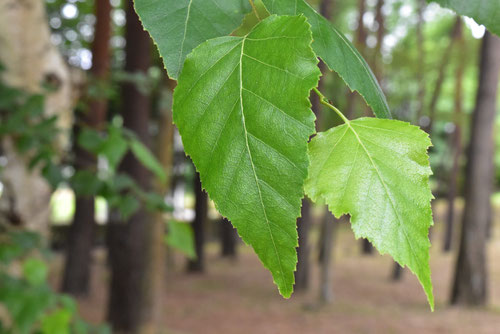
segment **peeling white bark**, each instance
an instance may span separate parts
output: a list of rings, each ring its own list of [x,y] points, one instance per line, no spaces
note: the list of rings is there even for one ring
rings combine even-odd
[[[64,133],[69,131],[72,121],[72,109],[73,105],[72,88],[69,69],[55,46],[50,43],[50,30],[45,11],[45,2],[41,0],[0,0],[0,61],[6,69],[1,78],[9,85],[34,93],[42,92],[42,83],[49,81],[56,85],[56,90],[47,95],[45,101],[45,115],[57,115],[59,124],[63,134],[58,143],[63,147],[67,145],[68,137]],[[0,199],[0,220],[7,220],[13,216],[17,217],[21,226],[47,235],[49,224],[49,205],[51,189],[37,170],[31,171],[27,169],[27,157],[21,156],[16,152],[10,140],[5,140],[2,144],[4,153],[8,160],[7,165],[2,172],[1,181],[4,185],[3,195]]]

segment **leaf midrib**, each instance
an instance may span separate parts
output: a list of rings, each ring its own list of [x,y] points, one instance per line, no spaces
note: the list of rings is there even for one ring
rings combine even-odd
[[[280,269],[280,275],[282,283],[285,287],[287,287],[286,291],[288,291],[288,285],[285,279],[281,260],[271,228],[269,219],[268,219],[264,203],[263,201],[261,189],[259,183],[259,179],[257,175],[250,148],[249,146],[248,133],[246,126],[243,103],[243,82],[242,67],[244,52],[244,48],[246,39],[248,35],[244,36],[241,44],[241,48],[239,69],[240,73],[239,80],[240,107],[242,118],[242,123],[245,135],[245,141],[247,150],[249,157],[257,188],[259,196],[260,202],[264,215],[269,233],[273,246],[274,251],[277,258]]]

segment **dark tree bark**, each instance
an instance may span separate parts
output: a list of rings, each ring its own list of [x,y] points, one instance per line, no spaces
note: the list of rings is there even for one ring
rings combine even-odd
[[[223,218],[220,222],[221,244],[221,256],[224,257],[236,258],[237,254],[237,250],[238,236],[236,230],[232,225],[227,219]]]
[[[366,11],[366,0],[358,0],[358,25],[355,37],[354,44],[359,51],[364,57],[365,53],[365,47],[367,35],[366,30],[363,23],[363,17]],[[352,92],[348,88],[346,99],[347,101],[345,110],[345,114],[348,119],[353,118],[357,103],[357,93]]]
[[[467,158],[465,192],[465,205],[462,222],[462,229],[459,252],[456,264],[454,281],[451,298],[451,304],[478,305],[484,305],[487,300],[487,293],[486,240],[486,233],[491,191],[491,158],[493,142],[493,129],[495,122],[498,85],[500,66],[500,39],[487,31],[482,42],[478,91],[476,99],[476,106],[472,118],[470,134],[471,138],[467,153]]]
[[[301,214],[301,218],[298,219],[297,224],[297,228],[299,239],[299,246],[297,249],[298,260],[297,267],[295,274],[295,291],[303,291],[309,289],[310,263],[309,259],[310,257],[310,248],[308,239],[311,222],[310,209],[311,205],[308,199],[304,198],[302,203]]]
[[[157,304],[154,299],[163,297],[161,291],[152,291],[156,286],[152,284],[151,269],[153,265],[155,251],[154,247],[155,235],[157,231],[153,217],[142,207],[126,221],[118,221],[111,219],[108,233],[110,262],[111,266],[110,293],[108,308],[108,319],[115,333],[153,333],[153,317],[158,314],[154,309]],[[125,49],[126,56],[125,65],[125,71],[129,73],[146,72],[150,66],[151,58],[151,44],[149,36],[144,30],[133,8],[133,1],[127,1],[125,36],[127,43]],[[150,146],[150,137],[148,131],[150,115],[150,99],[139,91],[135,84],[130,81],[122,84],[122,112],[124,127],[135,133],[146,146]],[[145,191],[150,191],[152,186],[152,175],[129,151],[120,165],[120,171],[128,175]]]
[[[204,244],[205,238],[204,231],[207,219],[208,205],[208,197],[205,191],[202,190],[201,182],[199,173],[196,173],[194,184],[195,200],[195,217],[192,226],[194,234],[195,249],[197,257],[195,260],[189,260],[187,267],[188,272],[199,273],[204,272],[205,268],[204,263]]]
[[[310,209],[311,204],[307,198],[304,198],[302,202],[301,216],[297,221],[297,227],[299,239],[299,246],[297,249],[298,260],[297,269],[295,273],[295,289],[298,291],[303,290],[307,290],[309,286],[309,275],[310,267],[309,262],[310,248],[308,240],[311,222]],[[320,131],[324,125],[321,110],[321,105],[318,97],[314,93],[311,100],[312,104],[312,109],[316,116],[316,128]],[[330,19],[334,2],[333,0],[323,0],[320,4],[320,12],[325,18]],[[321,60],[319,66],[322,73],[325,74],[327,70],[326,66]],[[324,83],[323,76],[318,83],[318,89],[322,90]]]
[[[320,304],[328,304],[332,302],[334,298],[334,295],[332,285],[332,257],[334,242],[339,222],[326,208],[321,227],[320,245],[320,249],[318,261],[320,266],[319,299]]]
[[[457,17],[455,23],[450,32],[450,40],[448,45],[441,59],[441,62],[438,68],[438,76],[436,80],[434,88],[429,107],[429,121],[428,125],[423,128],[430,135],[432,140],[433,125],[436,115],[436,111],[437,103],[440,97],[443,83],[445,78],[447,67],[450,62],[450,58],[455,44],[457,40],[460,33],[461,27],[462,22],[460,17]]]
[[[426,4],[425,0],[418,0],[417,19],[416,33],[417,41],[417,48],[418,52],[417,63],[417,81],[419,86],[417,95],[418,107],[416,112],[415,123],[418,125],[422,116],[425,105],[425,90],[426,86],[425,77],[425,63],[426,55],[424,45],[424,40],[423,27],[425,22],[423,16],[423,12],[425,8]]]
[[[91,267],[91,253],[94,240],[95,218],[94,197],[88,197],[76,196],[74,219],[69,231],[66,261],[63,278],[62,291],[75,295],[86,295],[89,291]],[[106,80],[108,75],[110,60],[109,44],[111,33],[111,5],[109,1],[95,1],[95,8],[96,21],[95,30],[95,36],[92,45],[93,62],[91,72],[95,80]],[[92,128],[99,129],[105,121],[107,107],[107,103],[105,99],[89,101],[89,107],[86,113],[77,115],[81,122]],[[96,161],[94,156],[78,146],[75,139],[74,149],[75,155],[75,169],[96,171]],[[74,131],[74,138],[76,139],[80,130],[77,124]]]
[[[459,61],[456,68],[455,77],[454,113],[454,120],[455,128],[451,140],[451,149],[453,153],[453,162],[450,174],[448,194],[447,202],[448,202],[445,233],[444,234],[443,251],[446,252],[450,251],[452,246],[454,232],[455,208],[455,201],[458,189],[458,179],[460,172],[460,158],[462,154],[462,138],[461,121],[463,110],[463,96],[462,92],[463,88],[463,80],[465,64],[465,59],[466,51],[464,37],[463,39],[462,25],[461,25],[457,36],[459,49]]]
[[[399,281],[402,279],[404,271],[404,268],[400,266],[397,262],[394,262],[393,270],[391,275],[391,279],[394,281]]]

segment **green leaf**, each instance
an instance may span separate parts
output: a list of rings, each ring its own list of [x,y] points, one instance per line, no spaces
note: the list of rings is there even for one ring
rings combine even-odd
[[[70,334],[70,323],[72,315],[71,311],[66,309],[60,309],[44,317],[42,321],[42,334]]]
[[[374,75],[366,62],[361,55],[347,38],[332,25],[329,21],[319,14],[304,0],[262,0],[267,8],[272,14],[285,15],[293,15],[302,14],[306,16],[311,26],[314,41],[312,46],[317,55],[325,62],[330,69],[338,73],[352,90],[358,91],[372,109],[375,115],[380,118],[391,118],[391,114],[385,97]]]
[[[110,126],[108,130],[108,136],[103,142],[98,151],[98,153],[103,155],[107,160],[112,171],[115,171],[126,153],[128,148],[127,142],[122,133],[122,129],[114,126]]]
[[[361,118],[318,134],[311,142],[309,146],[311,165],[305,187],[306,193],[313,201],[324,200],[333,214],[338,217],[344,214],[350,214],[352,228],[357,238],[362,237],[369,239],[382,254],[388,253],[403,266],[407,265],[418,277],[427,295],[432,309],[434,305],[429,264],[429,246],[428,231],[433,222],[430,204],[432,196],[428,182],[431,171],[428,159],[427,150],[431,143],[428,135],[417,127],[400,121],[369,118]]]
[[[245,16],[242,23],[240,27],[234,31],[232,35],[237,36],[243,36],[249,33],[253,28],[257,24],[264,19],[270,16],[270,14],[262,1],[263,0],[251,0],[253,5],[252,11]]]
[[[184,69],[174,94],[174,120],[180,131],[186,153],[190,155],[201,176],[202,183],[221,214],[229,219],[237,229],[243,240],[252,246],[263,263],[270,271],[283,296],[288,297],[292,294],[297,257],[295,248],[297,244],[296,218],[300,215],[301,199],[303,195],[303,184],[308,168],[307,144],[309,136],[314,133],[314,115],[310,109],[309,91],[317,85],[320,74],[315,56],[310,46],[312,40],[309,25],[304,16],[280,17],[273,15],[262,21],[246,37],[224,37],[208,41],[196,48],[186,60]]]
[[[227,35],[239,26],[245,14],[251,10],[248,0],[134,0],[135,8],[145,28],[151,35],[157,45],[170,78],[177,79],[182,69],[185,58],[195,47],[209,39]]]
[[[44,284],[47,278],[48,273],[48,269],[46,265],[42,260],[31,258],[26,260],[23,264],[23,275],[28,282],[33,286],[38,286]]]
[[[136,139],[131,139],[130,144],[130,148],[133,153],[138,160],[147,168],[156,175],[157,178],[162,182],[166,182],[167,176],[162,166],[156,158],[143,143]]]
[[[168,230],[167,234],[165,238],[165,242],[170,246],[180,251],[184,254],[190,259],[194,260],[196,257],[194,241],[194,236],[193,231],[189,223],[185,223],[173,221],[168,221]]]
[[[98,131],[90,128],[83,128],[78,136],[78,144],[83,148],[91,153],[98,154],[99,149],[103,144],[104,140]]]
[[[71,179],[71,184],[73,189],[77,195],[82,196],[92,196],[97,195],[102,188],[103,187],[103,183],[94,172],[86,170],[78,170]]]
[[[480,24],[486,25],[487,29],[499,36],[500,36],[500,1],[496,0],[426,0],[429,2],[435,2],[441,5],[441,6],[449,8],[457,12],[458,14],[470,17],[477,21]]]

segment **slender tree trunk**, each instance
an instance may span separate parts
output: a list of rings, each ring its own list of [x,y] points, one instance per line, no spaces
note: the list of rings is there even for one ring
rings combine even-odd
[[[367,35],[364,25],[363,21],[363,17],[366,12],[366,0],[358,0],[358,24],[355,37],[354,43],[356,47],[363,56],[365,53],[365,46]],[[351,92],[348,88],[346,98],[347,102],[346,104],[345,113],[346,117],[350,119],[354,117],[357,103],[357,93]]]
[[[236,231],[232,225],[227,219],[223,218],[220,222],[221,244],[221,256],[224,257],[236,258],[237,254],[237,250],[238,236]]]
[[[297,221],[297,228],[299,239],[299,246],[297,249],[298,260],[297,267],[295,274],[295,291],[303,291],[309,289],[310,263],[309,259],[310,257],[310,249],[308,237],[311,224],[311,217],[310,212],[311,204],[307,198],[304,198],[302,202],[301,217]]]
[[[460,158],[462,154],[462,147],[461,122],[463,107],[463,96],[462,96],[466,49],[461,25],[457,36],[459,45],[459,61],[456,70],[455,83],[454,120],[455,128],[452,135],[451,146],[453,154],[453,163],[450,176],[448,195],[448,202],[445,233],[444,234],[443,251],[447,252],[451,250],[453,239],[454,229],[453,229],[455,217],[455,202],[458,190],[458,179],[460,172]]]
[[[311,222],[310,208],[311,204],[307,198],[304,198],[302,202],[301,216],[297,221],[297,227],[299,239],[299,246],[297,249],[298,260],[297,269],[295,273],[295,289],[298,291],[303,290],[307,290],[309,286],[310,265],[309,264],[310,258],[309,233]],[[311,100],[312,104],[312,109],[316,116],[316,128],[320,131],[324,125],[321,109],[321,105],[317,96],[313,95]],[[320,4],[320,12],[325,18],[330,19],[332,10],[334,4],[334,0],[322,0]],[[327,70],[326,66],[321,60],[319,66],[322,73],[325,74]],[[321,90],[325,84],[322,76],[318,84],[318,89]]]
[[[153,322],[153,317],[159,313],[155,309],[158,305],[156,298],[162,298],[162,291],[152,291],[158,287],[151,275],[157,250],[155,244],[156,240],[155,233],[160,233],[153,217],[142,207],[126,221],[110,223],[109,232],[109,251],[111,267],[110,294],[108,309],[108,318],[115,333],[155,333]],[[151,56],[151,45],[149,36],[144,30],[133,8],[133,1],[127,1],[125,37],[127,42],[125,50],[126,54],[125,69],[128,73],[146,72],[150,66]],[[128,82],[123,84],[122,89],[123,113],[124,127],[135,133],[144,144],[149,146],[150,137],[148,131],[150,108],[149,97],[142,94],[133,83]],[[152,175],[130,152],[124,158],[119,169],[130,176],[145,191],[150,191],[152,184]]]
[[[381,59],[382,57],[382,46],[386,31],[385,26],[385,18],[382,11],[382,8],[384,4],[384,0],[378,0],[376,6],[375,22],[377,22],[378,29],[376,34],[377,38],[377,42],[374,51],[372,65],[373,70],[376,77],[379,82],[381,82],[383,77],[383,68]]]
[[[334,295],[332,287],[332,260],[334,241],[336,237],[336,232],[340,221],[335,218],[327,209],[325,213],[321,227],[320,250],[319,262],[320,268],[319,295],[319,300],[320,304],[328,304],[332,302],[334,298]]]
[[[419,124],[420,120],[423,115],[423,111],[425,107],[425,91],[426,87],[425,76],[425,63],[426,55],[424,45],[424,40],[423,27],[425,22],[423,16],[423,12],[426,5],[425,0],[417,0],[418,4],[417,15],[417,24],[416,28],[417,46],[418,53],[417,62],[417,73],[418,91],[417,95],[418,107],[416,114],[415,124]]]
[[[424,129],[432,138],[433,126],[434,121],[436,116],[436,111],[437,103],[441,95],[442,85],[444,81],[446,72],[454,46],[457,40],[460,33],[461,27],[461,17],[457,17],[455,23],[450,32],[450,40],[448,45],[443,54],[438,70],[438,75],[435,84],[429,107],[429,123]]]
[[[204,259],[205,225],[206,227],[208,208],[208,197],[206,193],[202,188],[199,173],[196,173],[194,184],[195,200],[195,217],[192,223],[193,231],[194,233],[195,249],[197,257],[193,260],[189,260],[187,268],[188,272],[196,272],[200,273],[205,271]]]
[[[95,222],[95,197],[77,196],[75,206],[74,219],[69,231],[66,262],[63,280],[62,291],[75,295],[86,295],[89,291],[91,267],[91,255],[94,238]],[[95,9],[96,21],[94,39],[92,46],[93,62],[91,72],[94,79],[101,81],[107,80],[110,62],[109,45],[111,34],[111,5],[109,1],[95,1]],[[95,129],[101,128],[106,119],[107,99],[89,100],[89,107],[86,113],[77,116],[81,122]],[[96,171],[96,158],[84,149],[79,147],[74,140],[75,166],[76,170],[85,170]],[[74,138],[77,138],[79,131],[79,125],[75,125]]]
[[[465,206],[463,216],[460,246],[455,271],[455,276],[451,298],[451,304],[484,305],[487,300],[487,290],[486,243],[486,232],[491,191],[491,157],[493,141],[493,130],[496,114],[496,106],[500,65],[500,39],[486,31],[481,50],[481,56],[478,93],[476,99],[476,106],[472,118],[470,134],[471,138],[467,153],[467,160],[465,194]]]

